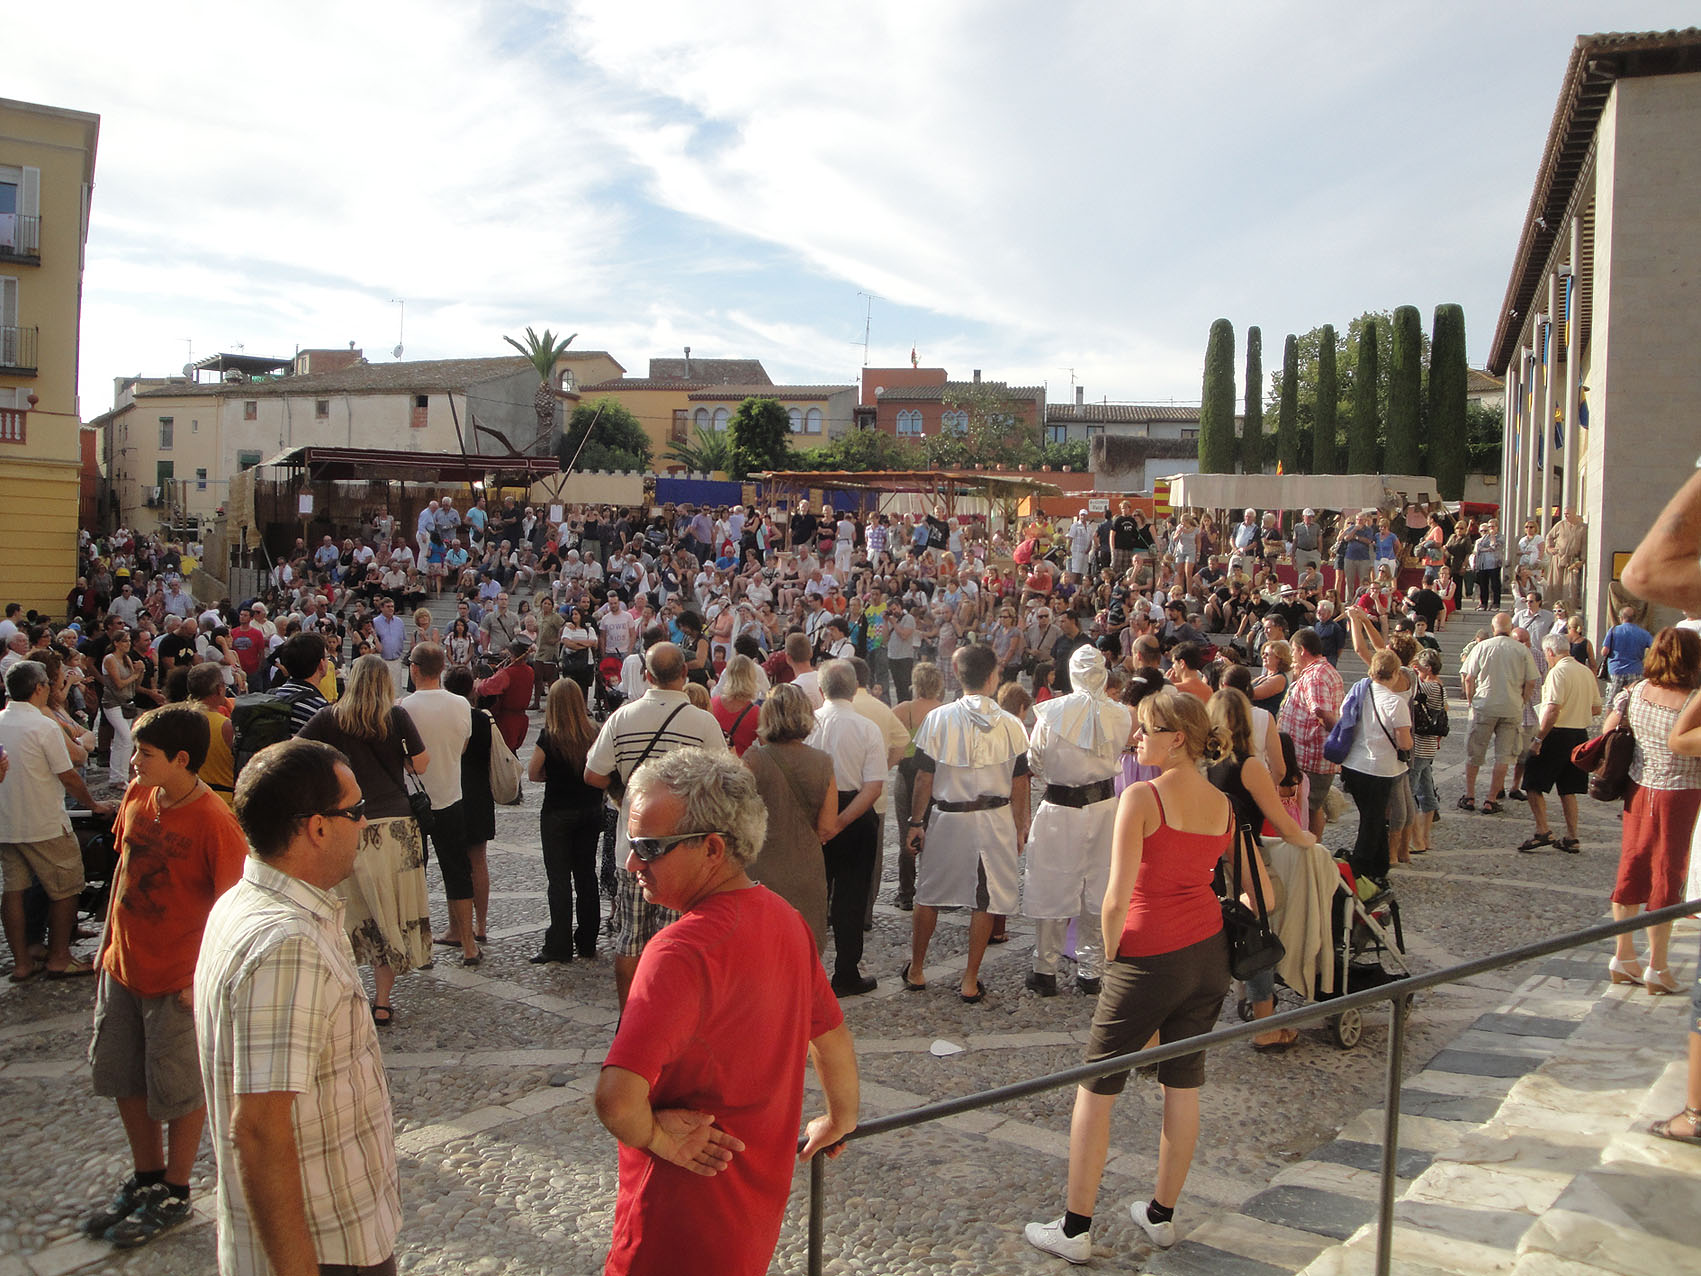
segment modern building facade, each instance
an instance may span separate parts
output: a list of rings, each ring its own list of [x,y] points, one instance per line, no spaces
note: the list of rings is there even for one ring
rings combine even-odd
[[[75,579],[82,450],[78,382],[82,281],[100,117],[84,112],[0,98],[0,508],[6,511],[10,525],[7,553],[0,556],[0,600],[59,615]]]
[[[1701,445],[1701,380],[1694,368],[1701,341],[1701,144],[1701,29],[1670,32],[1581,36],[1574,46],[1541,160],[1490,353],[1488,372],[1505,376],[1503,502],[1507,527],[1535,517],[1544,529],[1569,505],[1589,523],[1583,606],[1597,634],[1608,624],[1618,567],[1643,537],[1656,513],[1694,468]]]

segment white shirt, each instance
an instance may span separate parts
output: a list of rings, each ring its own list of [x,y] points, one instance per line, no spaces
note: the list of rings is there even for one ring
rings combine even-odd
[[[1411,715],[1407,697],[1380,683],[1372,682],[1369,696],[1362,702],[1358,725],[1348,756],[1343,764],[1345,768],[1367,774],[1381,776],[1395,776],[1405,773],[1407,765],[1397,759],[1395,739],[1401,727],[1411,728]]]
[[[13,701],[0,714],[0,744],[4,745],[9,761],[9,773],[0,787],[0,843],[29,843],[49,841],[73,831],[63,800],[65,791],[57,776],[73,769],[62,728],[28,701]]]
[[[797,674],[791,685],[804,692],[815,709],[820,709],[824,703],[824,698],[819,687],[819,676],[818,671],[812,669],[804,673]]]
[[[625,657],[622,663],[620,677],[620,689],[628,702],[642,698],[648,688],[644,673],[644,657],[642,652],[633,652]]]
[[[397,702],[411,717],[430,756],[429,764],[422,778],[434,809],[442,811],[462,799],[461,760],[472,730],[471,706],[465,698],[439,688],[415,691]]]
[[[805,743],[829,754],[833,761],[836,788],[842,791],[858,791],[865,784],[872,782],[884,783],[888,773],[885,737],[880,728],[857,712],[852,703],[847,701],[828,701],[815,712],[816,725]]]
[[[587,755],[586,770],[602,775],[619,775],[627,781],[654,739],[656,747],[647,754],[652,759],[682,747],[700,747],[716,754],[728,751],[722,727],[710,712],[692,706],[683,691],[650,687],[646,694],[616,710],[605,723]],[[617,862],[624,857],[628,835],[625,815],[630,792],[622,800],[621,815],[617,822]]]

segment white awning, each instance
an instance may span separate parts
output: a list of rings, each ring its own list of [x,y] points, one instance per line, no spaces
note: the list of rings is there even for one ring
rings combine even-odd
[[[1171,508],[1293,510],[1309,507],[1324,510],[1353,510],[1378,508],[1391,501],[1436,501],[1437,483],[1432,477],[1405,475],[1346,475],[1180,474],[1169,477]]]

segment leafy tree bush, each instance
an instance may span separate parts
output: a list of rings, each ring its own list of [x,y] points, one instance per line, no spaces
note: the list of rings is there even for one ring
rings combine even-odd
[[[730,420],[727,433],[730,444],[730,474],[740,482],[754,472],[788,468],[792,455],[789,417],[785,408],[772,398],[750,397],[741,402]]]
[[[578,453],[577,470],[646,471],[650,469],[653,454],[649,437],[632,413],[614,398],[604,398],[575,408],[565,427],[556,453],[564,470],[573,462],[573,457]],[[591,436],[582,453],[578,451],[588,431]]]
[[[672,462],[683,465],[689,471],[706,474],[718,471],[731,471],[733,459],[733,448],[728,433],[700,425],[695,428],[695,438],[692,442],[674,441],[669,444],[668,457]]]
[[[1235,347],[1232,323],[1226,319],[1218,319],[1211,327],[1205,361],[1200,418],[1199,467],[1203,473],[1233,473],[1235,468],[1236,442],[1234,431],[1235,402],[1234,383],[1234,361]]]

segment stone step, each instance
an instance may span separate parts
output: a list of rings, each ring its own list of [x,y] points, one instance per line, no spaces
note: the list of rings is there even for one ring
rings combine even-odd
[[[1701,1152],[1647,1135],[1647,1124],[1682,1108],[1687,997],[1651,997],[1639,987],[1611,986],[1605,978],[1610,944],[1551,958],[1507,1000],[1407,1077],[1402,1090],[1393,1250],[1396,1271],[1415,1276],[1598,1276],[1701,1271],[1701,1219],[1693,1209]],[[1153,1276],[1242,1273],[1246,1276],[1357,1276],[1373,1271],[1383,1114],[1379,1107],[1364,1111],[1306,1159],[1283,1171],[1233,1213],[1212,1217],[1148,1263]],[[1674,933],[1673,951],[1693,951],[1700,928],[1686,921]]]

